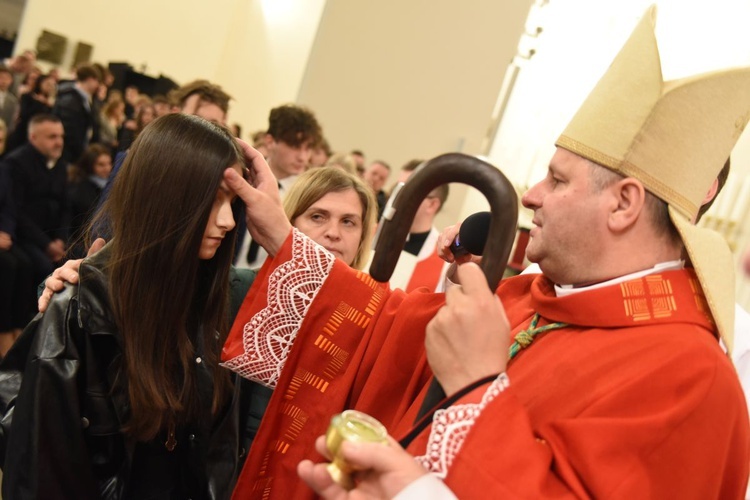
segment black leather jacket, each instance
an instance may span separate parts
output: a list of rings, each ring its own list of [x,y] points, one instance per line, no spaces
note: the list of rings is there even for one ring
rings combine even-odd
[[[107,277],[103,271],[109,254],[106,248],[81,265],[79,286],[69,286],[55,297],[47,311],[33,320],[0,365],[0,457],[4,473],[1,497],[11,500],[33,498],[117,499],[128,498],[193,498],[218,499],[229,498],[244,457],[239,429],[239,383],[225,409],[210,422],[200,422],[192,427],[178,430],[176,455],[166,455],[162,435],[150,443],[136,443],[121,431],[129,411],[127,392],[118,368],[121,357],[121,337],[115,325],[107,298]],[[233,276],[233,310],[250,283]],[[135,479],[133,475],[158,479],[169,476],[179,488]],[[204,365],[196,364],[200,377],[212,377]]]

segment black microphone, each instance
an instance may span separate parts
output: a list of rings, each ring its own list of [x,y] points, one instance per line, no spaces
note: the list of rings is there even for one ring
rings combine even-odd
[[[449,248],[455,257],[458,257],[469,254],[476,255],[482,255],[489,231],[491,219],[491,212],[478,212],[467,217],[460,226],[459,233],[451,244]]]

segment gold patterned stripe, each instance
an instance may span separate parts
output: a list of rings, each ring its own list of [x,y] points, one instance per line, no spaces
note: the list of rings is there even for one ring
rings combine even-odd
[[[326,323],[323,327],[322,330],[330,336],[334,336],[336,332],[345,319],[348,312],[349,306],[343,302],[342,302],[331,315]]]
[[[376,291],[379,287],[379,283],[373,279],[371,275],[362,271],[357,271],[356,278],[358,279],[367,286]]]
[[[272,478],[263,478],[265,479],[256,480],[254,484],[252,489],[254,494],[260,491],[261,492],[261,498],[266,499],[270,498]]]
[[[327,377],[331,379],[337,375],[343,368],[343,366],[346,361],[348,357],[348,353],[342,350],[334,357],[333,356],[331,360],[323,371],[323,374]]]
[[[620,287],[623,299],[625,314],[637,322],[658,318],[669,318],[677,308],[676,300],[673,294],[673,288],[670,280],[665,279],[660,275],[653,275],[643,278],[622,283]]]
[[[283,440],[277,440],[273,445],[272,449],[276,452],[283,454],[285,454],[288,450],[291,444]]]
[[[270,451],[268,451],[264,454],[259,471],[259,477],[265,476],[265,475],[267,471],[268,464],[272,455]]]
[[[322,393],[327,389],[329,382],[318,376],[304,369],[301,368],[297,370],[290,383],[289,387],[285,394],[285,399],[292,400],[303,383],[310,385]]]
[[[308,418],[308,414],[297,406],[286,402],[282,408],[282,413],[292,419],[292,421],[285,431],[285,437],[292,442],[296,440],[303,428]]]
[[[332,358],[323,371],[323,375],[329,379],[333,379],[338,372],[342,369],[345,362],[348,357],[349,353],[336,345],[323,335],[319,335],[319,336],[314,343],[314,345],[321,349],[329,355]]]
[[[368,274],[360,271],[356,276],[359,280],[367,286],[372,289],[373,293],[367,306],[365,306],[365,313],[371,316],[375,314],[378,306],[382,300],[384,295],[384,291],[380,284],[376,281]]]
[[[365,312],[370,316],[374,315],[376,311],[378,306],[383,299],[384,293],[382,289],[378,288],[374,292],[368,304],[365,308]]]
[[[298,368],[289,383],[284,395],[286,402],[280,412],[292,420],[285,424],[281,431],[285,439],[272,443],[264,457],[258,478],[254,485],[254,493],[262,490],[264,499],[270,495],[272,478],[265,477],[269,459],[277,453],[284,455],[300,435],[308,420],[308,415],[299,407],[289,402],[294,399],[303,384],[308,384],[324,394],[329,385],[342,370],[350,353],[337,345],[333,340],[345,320],[350,321],[362,332],[366,329],[385,295],[382,286],[366,273],[359,272],[356,277],[373,291],[368,303],[363,312],[343,302],[336,307],[322,328],[322,333],[313,341],[314,345],[330,356],[330,360],[324,368],[316,367],[316,371],[321,370],[323,377],[314,374],[302,368]]]

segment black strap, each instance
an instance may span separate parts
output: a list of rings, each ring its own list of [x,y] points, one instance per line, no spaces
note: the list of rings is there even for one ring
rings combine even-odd
[[[465,395],[486,384],[491,383],[501,374],[497,373],[483,378],[465,387],[449,397],[442,400],[438,405],[431,407],[427,406],[428,410],[415,424],[411,431],[403,438],[399,442],[402,447],[406,448],[427,426],[431,425],[434,418],[434,414],[437,410],[447,408]],[[434,377],[425,398],[419,413],[422,414],[427,402],[431,390],[436,387],[444,394],[442,388]]]
[[[436,378],[433,377],[431,382],[416,418],[415,424],[426,415],[428,411],[445,399],[446,395]]]
[[[252,263],[256,260],[258,255],[259,247],[258,243],[251,239],[247,255],[247,260],[248,264]]]

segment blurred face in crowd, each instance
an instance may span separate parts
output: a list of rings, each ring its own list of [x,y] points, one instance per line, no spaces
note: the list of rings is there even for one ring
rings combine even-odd
[[[107,86],[102,84],[98,87],[97,92],[96,94],[98,99],[103,102],[106,100],[107,93],[108,89]]]
[[[133,87],[126,87],[125,92],[124,98],[126,102],[134,106],[139,98],[139,92],[137,88]]]
[[[157,118],[165,115],[171,113],[171,106],[167,103],[162,102],[158,102],[154,104],[154,107]]]
[[[218,124],[225,125],[226,121],[226,113],[217,104],[202,100],[198,94],[192,94],[184,102],[180,113],[198,116],[207,120]]]
[[[28,74],[24,82],[29,89],[33,88],[41,74],[41,70],[37,68],[33,68]]]
[[[317,148],[312,151],[310,162],[310,166],[317,167],[324,166],[328,160],[328,156],[323,148]]]
[[[353,188],[338,192],[329,192],[315,202],[292,222],[295,227],[349,265],[353,263],[362,238],[362,222],[363,206],[357,193]]]
[[[377,193],[377,192],[381,191],[389,175],[389,170],[381,164],[376,162],[371,164],[365,172],[364,177],[365,182]]]
[[[56,86],[57,84],[55,79],[51,77],[47,77],[41,84],[41,90],[45,96],[51,96],[55,94]]]
[[[265,142],[268,154],[267,160],[270,167],[277,179],[283,179],[295,175],[299,175],[305,170],[310,160],[312,153],[312,149],[309,141],[304,142],[298,146],[292,146],[283,141],[277,141],[271,136],[267,134]]]
[[[138,115],[138,124],[141,129],[150,123],[154,120],[156,116],[154,107],[151,105],[145,105],[140,111]]]
[[[112,163],[111,158],[109,154],[101,154],[97,159],[93,167],[93,171],[94,175],[100,178],[108,179],[112,169]]]
[[[125,103],[121,100],[117,105],[113,112],[113,116],[117,118],[120,123],[125,119]]]
[[[356,164],[356,168],[358,172],[364,173],[365,169],[365,158],[362,154],[352,152],[351,155],[354,159]]]
[[[59,159],[62,153],[64,132],[62,123],[46,121],[45,122],[37,123],[30,127],[29,140],[33,147],[49,160],[55,160]]]
[[[11,85],[13,80],[12,75],[6,71],[2,71],[0,74],[0,91],[7,92]]]
[[[435,216],[440,209],[442,204],[438,197],[438,190],[436,189],[429,193],[421,203],[413,219],[413,225],[409,232],[422,232],[423,228],[422,225],[427,223],[430,227]],[[401,170],[398,175],[397,182],[405,184],[415,171],[409,171]]]
[[[81,82],[81,86],[84,90],[86,92],[90,95],[95,95],[100,85],[100,81],[95,78],[89,78]]]
[[[14,71],[18,73],[27,74],[33,69],[33,65],[35,61],[35,56],[27,51],[22,54],[14,58],[11,66]]]

